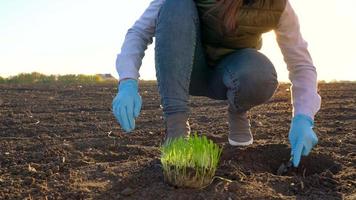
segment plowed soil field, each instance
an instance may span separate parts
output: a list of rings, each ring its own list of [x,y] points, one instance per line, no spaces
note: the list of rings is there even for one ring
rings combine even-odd
[[[0,199],[143,199],[147,200],[166,199],[299,199],[356,199],[356,83],[320,84],[320,93],[322,97],[322,107],[316,118],[315,129],[319,138],[319,143],[310,156],[303,159],[300,167],[282,176],[277,176],[277,169],[284,162],[289,160],[290,149],[288,138],[291,110],[289,85],[281,84],[273,99],[266,104],[252,109],[249,114],[255,141],[253,145],[243,148],[232,147],[227,142],[228,125],[227,120],[227,106],[225,101],[217,101],[202,97],[192,97],[190,102],[191,110],[190,122],[193,130],[213,140],[223,148],[223,154],[216,175],[230,180],[215,179],[210,186],[202,189],[173,188],[164,182],[159,158],[161,153],[159,149],[164,133],[164,129],[159,97],[155,82],[141,82],[140,89],[144,104],[134,132],[130,134],[124,134],[111,113],[111,102],[116,93],[116,87],[112,85],[67,86],[63,85],[0,85]]]

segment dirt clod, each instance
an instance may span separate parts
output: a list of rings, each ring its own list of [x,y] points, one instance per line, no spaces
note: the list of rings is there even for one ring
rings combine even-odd
[[[128,187],[129,188],[126,188],[122,191],[121,192],[122,195],[128,196],[132,195],[135,191],[132,189]]]
[[[286,174],[292,167],[292,162],[288,161],[290,162],[284,163],[282,163],[280,167],[279,167],[277,171],[277,175],[281,176],[282,175]]]

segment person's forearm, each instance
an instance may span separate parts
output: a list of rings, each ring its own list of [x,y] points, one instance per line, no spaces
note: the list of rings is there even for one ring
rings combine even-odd
[[[145,54],[144,52],[147,48],[147,44],[148,45],[150,41],[148,41],[142,38],[140,34],[135,31],[138,31],[131,28],[128,32],[125,38],[120,54],[118,54],[116,62],[116,68],[119,75],[120,80],[129,78],[138,79],[139,77],[139,69],[142,64],[142,60]]]
[[[279,25],[276,31],[277,41],[282,52],[289,72],[289,77],[292,83],[291,92],[292,90],[293,117],[298,114],[303,114],[309,116],[314,120],[314,116],[320,108],[320,97],[317,92],[317,73],[308,49],[308,45],[301,35],[299,22],[296,14],[288,2],[284,12],[281,17]]]
[[[293,113],[293,117],[299,114],[303,114],[308,116],[314,119],[314,117],[320,108],[321,99],[317,91],[317,74],[314,66],[306,65],[302,66],[295,66],[290,73],[290,79],[292,83],[291,89],[292,97]]]
[[[116,61],[116,68],[119,75],[120,80],[130,78],[135,79],[139,79],[139,70],[142,64],[142,60],[145,54],[144,52],[147,48],[147,46],[153,42],[153,37],[155,33],[156,22],[160,8],[165,0],[153,0],[145,11],[142,15],[128,31],[121,49],[121,53],[118,54]]]

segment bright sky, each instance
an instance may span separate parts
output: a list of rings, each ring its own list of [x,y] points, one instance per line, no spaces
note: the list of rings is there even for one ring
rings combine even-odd
[[[64,74],[71,73],[80,74],[111,73],[117,77],[114,64],[116,56],[119,52],[127,30],[143,12],[152,0],[137,0],[133,1],[121,0],[0,0],[0,76],[9,76],[24,72],[36,71],[48,74]],[[356,11],[356,0],[290,0],[299,17],[304,37],[309,43],[309,49],[316,65],[320,80],[356,80]],[[274,34],[270,33],[265,36],[263,51],[274,63],[281,81],[288,81],[288,74],[281,54],[275,41]],[[155,79],[154,58],[154,43],[147,50],[140,72],[142,79]]]

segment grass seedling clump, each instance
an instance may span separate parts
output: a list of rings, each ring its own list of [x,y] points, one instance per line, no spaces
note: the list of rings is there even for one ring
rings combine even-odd
[[[200,137],[196,134],[188,138],[178,138],[161,147],[161,160],[165,181],[172,185],[180,187],[198,188],[202,188],[210,184],[218,165],[222,150],[210,140],[208,140],[206,136]]]

